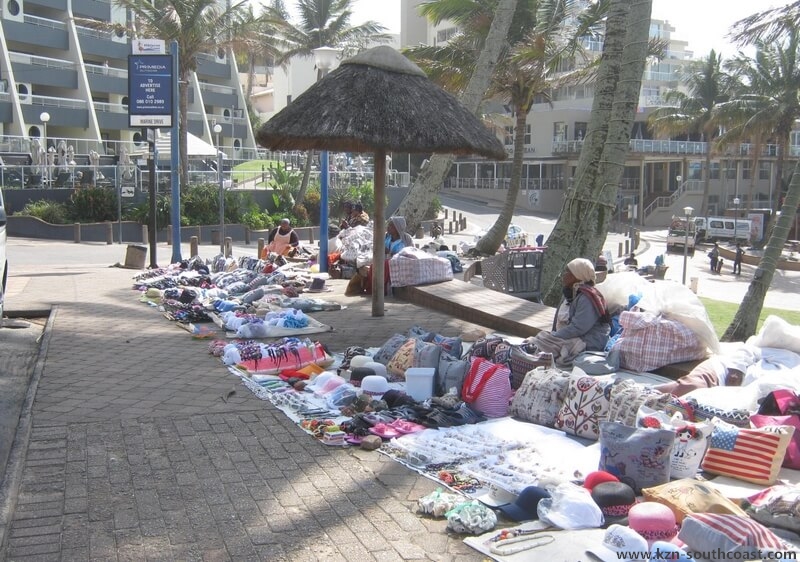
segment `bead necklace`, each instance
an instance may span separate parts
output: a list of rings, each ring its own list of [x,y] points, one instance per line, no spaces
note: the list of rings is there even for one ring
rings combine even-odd
[[[541,530],[533,531],[519,531],[508,534],[509,538],[499,539],[490,546],[490,550],[493,554],[497,554],[503,556],[508,556],[516,553],[546,545],[551,543],[555,540],[553,536],[548,534],[538,534],[544,532]],[[525,543],[515,547],[508,546],[516,543]]]

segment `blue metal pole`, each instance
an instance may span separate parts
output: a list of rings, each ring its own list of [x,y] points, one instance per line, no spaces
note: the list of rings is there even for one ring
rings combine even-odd
[[[320,154],[320,221],[319,244],[319,268],[320,272],[327,272],[328,268],[327,260],[328,252],[328,196],[329,174],[329,164],[328,151],[322,151]]]
[[[179,75],[179,52],[177,40],[170,43],[170,52],[173,58],[172,64],[173,76],[173,118],[171,130],[171,192],[172,254],[171,262],[176,263],[182,261],[181,252],[181,237],[180,210],[181,206],[180,189],[180,153],[179,122],[180,118],[179,111],[180,88]]]

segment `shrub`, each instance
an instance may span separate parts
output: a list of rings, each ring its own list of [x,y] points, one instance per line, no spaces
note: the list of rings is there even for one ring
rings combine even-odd
[[[300,204],[293,207],[291,215],[294,226],[308,226],[310,223],[309,213],[308,212],[303,204]]]
[[[433,220],[437,219],[439,215],[443,208],[440,199],[436,196],[432,201],[431,205],[422,220]]]
[[[260,211],[257,209],[251,209],[243,214],[240,221],[251,230],[265,230],[273,228],[274,224],[271,217],[268,213]]]
[[[116,192],[110,189],[99,187],[85,187],[74,191],[70,197],[69,202],[67,206],[69,218],[75,222],[96,222],[113,221],[117,219],[117,199]]]
[[[35,217],[45,222],[52,224],[66,224],[68,221],[68,212],[65,204],[47,200],[41,200],[26,204],[24,208],[16,214]]]
[[[171,220],[170,214],[171,206],[171,200],[166,194],[159,194],[156,200],[156,218],[158,228],[162,228],[170,224]],[[130,209],[129,216],[131,220],[135,220],[141,224],[151,225],[150,208],[149,200],[135,206]]]

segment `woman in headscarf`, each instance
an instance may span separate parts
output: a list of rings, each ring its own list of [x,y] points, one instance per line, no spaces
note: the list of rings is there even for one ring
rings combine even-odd
[[[385,240],[385,249],[388,257],[392,257],[405,247],[413,247],[413,239],[406,232],[406,221],[404,217],[398,216],[394,216],[389,219]]]
[[[595,288],[596,274],[594,264],[587,259],[577,258],[568,263],[562,276],[562,288],[564,299],[557,310],[553,325],[553,331],[540,333],[531,340],[539,351],[552,353],[557,363],[568,364],[582,351],[603,351],[608,340],[610,329],[610,318],[603,295]]]

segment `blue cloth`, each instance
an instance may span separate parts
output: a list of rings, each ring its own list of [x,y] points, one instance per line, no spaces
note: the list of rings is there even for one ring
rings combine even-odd
[[[393,256],[405,247],[402,237],[395,241],[391,241],[391,236],[387,234],[385,238],[385,248],[389,255]]]

